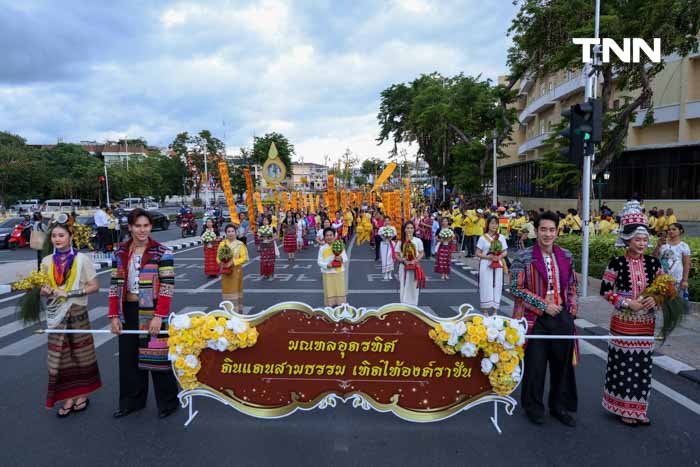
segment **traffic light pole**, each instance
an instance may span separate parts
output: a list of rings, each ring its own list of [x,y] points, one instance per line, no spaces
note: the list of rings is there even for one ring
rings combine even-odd
[[[585,297],[588,293],[589,248],[590,234],[590,192],[592,176],[592,163],[594,156],[593,143],[589,140],[584,149],[582,183],[583,220],[582,235],[582,255],[581,274],[582,278],[581,289],[581,295]],[[584,68],[584,72],[586,77],[585,96],[585,100],[597,97],[597,73],[594,73],[595,68],[592,69],[591,64],[587,63]],[[596,0],[595,9],[595,27],[594,36],[597,40],[599,36],[600,6],[600,0]],[[593,66],[597,64],[598,56],[595,52]]]
[[[105,178],[106,201],[106,206],[110,206],[109,188],[109,184],[107,168],[107,164],[103,162]]]

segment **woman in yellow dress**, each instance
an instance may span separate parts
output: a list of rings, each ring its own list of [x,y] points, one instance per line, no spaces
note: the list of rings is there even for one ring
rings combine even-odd
[[[223,300],[232,302],[235,310],[239,313],[243,314],[243,266],[248,259],[248,252],[245,244],[236,238],[237,226],[232,224],[228,224],[225,229],[225,239],[219,243],[217,253],[217,261],[222,267],[221,281],[222,295]]]

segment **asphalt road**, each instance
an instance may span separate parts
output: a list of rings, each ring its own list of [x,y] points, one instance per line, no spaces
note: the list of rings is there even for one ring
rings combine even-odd
[[[104,387],[92,396],[89,410],[60,420],[43,408],[47,380],[45,337],[31,334],[37,326],[22,329],[11,310],[16,300],[1,299],[0,304],[0,384],[3,389],[0,416],[5,425],[0,438],[1,465],[55,465],[345,465],[697,465],[700,459],[700,386],[656,369],[650,412],[652,427],[628,429],[603,411],[600,402],[605,365],[603,350],[583,344],[582,361],[577,370],[580,407],[577,428],[566,428],[551,417],[543,427],[535,427],[526,420],[519,406],[510,418],[501,411],[500,424],[504,434],[499,436],[489,421],[493,406],[481,406],[438,423],[420,424],[405,422],[390,414],[370,412],[345,406],[296,414],[280,420],[260,420],[246,416],[215,401],[201,398],[194,400],[199,414],[188,428],[183,427],[185,411],[159,421],[152,394],[147,409],[118,421],[110,418],[118,399],[117,340],[110,335],[97,338],[97,351]],[[245,267],[245,304],[248,311],[256,312],[282,301],[301,301],[313,306],[322,305],[321,278],[315,262],[316,250],[305,251],[293,265],[282,259],[278,261],[277,276],[273,281],[260,280],[257,253],[250,248],[251,261]],[[220,300],[219,281],[204,277],[201,247],[176,253],[177,290],[174,299],[174,312],[216,308]],[[367,245],[352,248],[349,275],[350,304],[377,307],[398,300],[397,281],[384,282]],[[457,270],[446,283],[434,274],[430,263],[428,289],[421,292],[420,306],[442,316],[450,316],[460,304],[479,302],[476,281]],[[89,298],[93,328],[107,328],[106,299],[107,274],[100,273],[101,294]]]

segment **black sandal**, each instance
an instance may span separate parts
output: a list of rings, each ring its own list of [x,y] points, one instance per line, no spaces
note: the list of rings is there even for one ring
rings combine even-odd
[[[65,407],[58,408],[60,409],[56,412],[57,417],[60,418],[65,418],[69,416],[73,411],[73,408],[75,404],[74,404],[67,408]],[[63,413],[60,412],[63,410]]]
[[[76,412],[74,413],[85,411],[89,405],[90,400],[87,397],[82,403],[78,404],[74,404],[72,408],[72,412]],[[81,408],[75,408],[79,406]]]
[[[647,419],[638,420],[638,424],[646,427],[651,425],[652,423],[650,419],[649,418],[645,418]]]

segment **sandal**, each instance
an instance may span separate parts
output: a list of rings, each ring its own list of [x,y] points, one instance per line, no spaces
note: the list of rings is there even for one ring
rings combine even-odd
[[[624,417],[619,417],[619,420],[624,424],[631,427],[637,426],[639,422],[638,420]]]
[[[645,419],[638,420],[638,424],[642,426],[650,426],[651,424],[651,420],[648,418],[643,418]]]
[[[73,411],[73,408],[75,404],[74,404],[69,407],[61,407],[56,413],[57,417],[60,418],[65,418],[69,416]]]
[[[72,408],[72,412],[76,412],[74,413],[85,411],[89,405],[90,401],[87,397],[83,402],[74,404]]]

